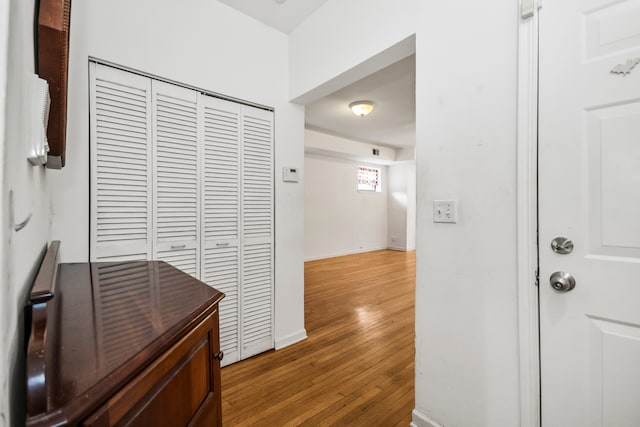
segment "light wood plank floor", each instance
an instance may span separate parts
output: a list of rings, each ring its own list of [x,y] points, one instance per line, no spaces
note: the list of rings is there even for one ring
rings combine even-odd
[[[279,351],[271,351],[224,368],[222,374],[223,425],[228,426],[305,426],[328,425],[359,426],[409,426],[414,405],[414,313],[415,291],[415,252],[401,252],[384,250],[305,263],[305,321],[308,339]]]

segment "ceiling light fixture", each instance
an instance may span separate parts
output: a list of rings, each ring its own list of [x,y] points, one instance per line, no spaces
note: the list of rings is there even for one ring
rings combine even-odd
[[[361,117],[365,117],[367,115],[372,111],[374,107],[374,103],[371,101],[356,101],[349,104],[349,106],[355,115],[357,115]]]

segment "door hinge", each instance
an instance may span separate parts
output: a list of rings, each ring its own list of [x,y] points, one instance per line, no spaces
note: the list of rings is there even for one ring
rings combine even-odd
[[[539,269],[538,267],[535,271],[535,286],[538,287],[539,287]]]
[[[521,18],[524,20],[533,17],[536,10],[540,10],[542,6],[542,0],[520,0],[520,8]]]

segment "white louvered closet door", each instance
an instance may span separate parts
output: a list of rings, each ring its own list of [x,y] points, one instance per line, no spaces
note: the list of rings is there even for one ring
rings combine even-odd
[[[162,259],[227,294],[220,305],[220,336],[225,365],[273,348],[274,344],[273,112],[211,97],[196,91],[91,62],[91,261],[102,261]],[[160,297],[176,298],[168,285]]]
[[[151,257],[152,249],[151,223],[152,213],[151,174],[151,148],[152,144],[151,117],[151,79],[97,64],[90,63],[90,86],[91,184],[90,219],[91,261],[145,260]]]
[[[195,277],[200,279],[200,234],[199,197],[198,118],[197,91],[154,80],[152,86],[153,126],[154,153],[153,160],[154,184],[153,182],[154,218],[153,235],[154,233],[153,258],[164,261]]]
[[[240,335],[239,331],[240,311],[240,174],[240,105],[208,96],[202,95],[200,99],[203,142],[201,156],[203,160],[202,181],[203,202],[202,206],[203,220],[203,246],[202,280],[225,294],[225,298],[219,303],[220,317],[220,345],[224,355],[222,367],[240,360]]]
[[[273,326],[274,322],[274,277],[273,176],[273,112],[242,105],[242,248],[241,261],[242,265],[241,326],[241,358],[244,359],[273,348],[274,342]]]

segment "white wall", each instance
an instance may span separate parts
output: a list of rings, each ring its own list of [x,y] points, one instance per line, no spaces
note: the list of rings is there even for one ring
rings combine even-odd
[[[388,248],[403,250],[415,250],[415,166],[411,162],[395,163],[399,154],[404,157],[414,154],[412,149],[397,149],[365,143],[312,130],[305,129],[305,260],[317,259]],[[382,191],[376,195],[354,192],[355,178],[354,172],[358,165],[383,166]],[[379,156],[372,156],[372,147],[379,150]],[[396,237],[395,241],[390,240],[391,233]]]
[[[24,425],[25,393],[23,306],[50,236],[50,207],[49,182],[52,172],[40,167],[31,167],[26,158],[29,152],[30,112],[25,94],[29,79],[34,72],[34,52],[33,35],[34,1],[28,0],[0,1],[0,82],[1,88],[0,110],[1,172],[2,192],[0,264],[0,339],[2,343],[2,357],[0,367],[0,425]],[[25,228],[18,232],[13,231],[13,225],[23,221],[29,214],[33,215]],[[10,193],[13,193],[13,210],[9,201]]]
[[[382,249],[387,248],[387,167],[332,157],[328,157],[315,154],[305,154],[304,221],[304,236],[305,260],[317,259]],[[381,168],[381,192],[357,192],[357,165],[370,166]]]
[[[366,76],[358,73],[351,73],[351,69],[375,56],[391,46],[408,38],[414,33],[417,23],[417,5],[423,2],[415,0],[376,1],[358,0],[341,1],[329,0],[291,33],[289,42],[291,59],[290,66],[291,71],[290,92],[291,99],[302,97],[335,78],[345,85]],[[405,51],[398,56],[391,53],[376,61],[367,64],[367,75],[403,58],[414,52]],[[319,91],[316,95],[327,95]],[[306,102],[313,100],[305,97]],[[385,58],[391,62],[384,63]],[[332,91],[339,89],[333,86]]]
[[[330,0],[291,34],[291,98],[304,99],[319,86],[331,86],[330,82],[415,32],[416,41],[417,179],[416,392],[414,422],[419,425],[436,424],[463,426],[513,426],[519,424],[519,407],[516,272],[516,168],[516,140],[517,2],[511,0],[440,2],[381,0],[377,2]],[[460,202],[458,224],[433,224],[432,199],[455,198]]]
[[[416,408],[443,424],[508,426],[519,425],[518,339],[516,250],[504,250],[516,246],[516,124],[518,3],[510,0],[497,0],[488,4],[466,0],[455,5],[445,2],[433,3],[426,14],[419,39],[418,66],[420,83],[417,95],[418,116],[425,119],[417,125],[418,202],[418,277],[416,317],[417,333]],[[431,200],[453,198],[459,201],[458,224],[433,224]],[[464,401],[467,411],[458,411]]]
[[[356,141],[346,138],[336,136],[313,130],[305,129],[305,139],[304,141],[305,153],[312,153],[335,157],[350,159],[356,161],[363,161],[378,164],[392,164],[396,159],[396,150],[392,148]],[[376,148],[379,152],[379,156],[372,156],[372,150]]]
[[[404,165],[391,165],[388,169],[389,182],[388,203],[389,220],[388,227],[388,244],[391,249],[403,250],[406,248],[407,212],[407,176]]]
[[[283,166],[303,168],[304,109],[288,102],[287,96],[289,79],[287,37],[280,33],[216,1],[198,0],[179,2],[164,0],[77,1],[72,6],[69,81],[67,164],[52,183],[55,187],[53,237],[62,240],[61,255],[63,262],[89,261],[89,152],[88,75],[89,56],[190,85],[275,108],[275,166],[278,171]],[[276,346],[280,347],[305,337],[303,299],[303,183],[285,184],[276,178],[276,227],[275,328]]]
[[[416,171],[415,164],[409,163],[400,163],[388,166],[388,210],[389,214],[388,227],[388,245],[390,249],[405,250],[415,250],[415,216],[416,196],[415,187]]]
[[[415,162],[414,163],[407,165],[407,176],[408,174],[407,183],[407,223],[406,236],[407,234],[406,250],[416,250],[416,237],[417,229],[416,231],[417,221],[417,187],[416,183],[417,175],[416,176],[417,170]]]

